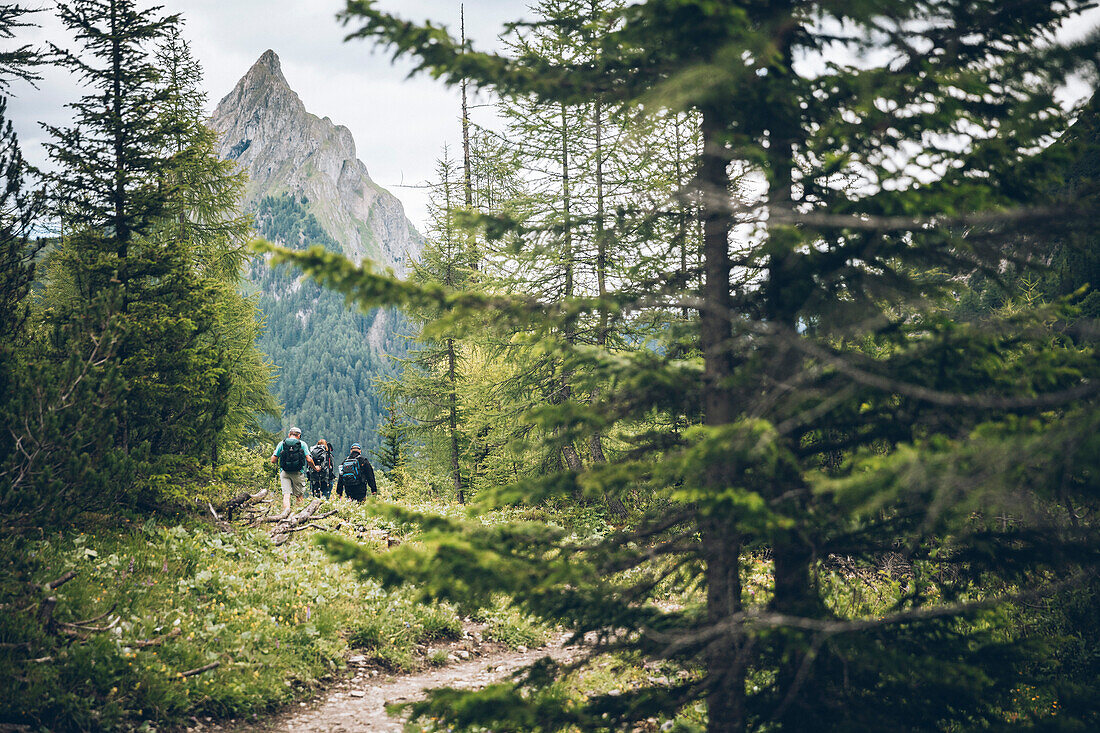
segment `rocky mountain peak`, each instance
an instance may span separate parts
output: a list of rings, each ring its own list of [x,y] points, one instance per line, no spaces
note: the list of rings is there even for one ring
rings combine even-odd
[[[249,73],[259,68],[263,68],[274,74],[277,74],[280,78],[282,77],[281,62],[277,54],[271,49],[267,49],[260,57],[254,65],[252,70]]]
[[[219,156],[236,161],[249,175],[244,207],[253,209],[264,196],[292,195],[307,202],[308,208],[349,257],[358,260],[368,258],[403,275],[409,258],[418,255],[421,240],[406,218],[399,200],[372,181],[364,164],[357,157],[354,139],[348,128],[310,113],[284,77],[280,60],[274,50],[266,50],[218,105],[209,123],[219,134]]]

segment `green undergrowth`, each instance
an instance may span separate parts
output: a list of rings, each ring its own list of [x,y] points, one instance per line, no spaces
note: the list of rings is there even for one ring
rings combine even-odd
[[[211,480],[190,487],[167,476],[150,488],[160,510],[117,509],[110,514],[86,513],[65,527],[0,539],[0,683],[5,691],[0,707],[0,725],[20,725],[32,730],[163,730],[176,728],[192,716],[249,719],[297,699],[306,698],[343,669],[349,652],[360,648],[390,670],[405,672],[433,662],[423,645],[458,639],[463,624],[452,608],[414,603],[411,591],[386,592],[374,581],[357,577],[350,567],[333,562],[305,531],[276,548],[265,527],[250,529],[237,522],[231,534],[218,529],[201,510],[240,492],[274,484],[260,457],[246,456]],[[415,528],[390,526],[372,517],[365,507],[342,499],[325,503],[321,511],[338,508],[338,514],[319,522],[328,530],[369,545],[381,532],[415,542]],[[75,577],[49,592],[42,586],[72,571]],[[512,638],[532,639],[534,632],[511,630]],[[188,676],[180,675],[209,665],[214,668]]]
[[[368,600],[355,619],[351,620],[347,630],[347,642],[362,651],[371,662],[390,672],[408,672],[419,668],[426,664],[438,664],[441,660],[425,659],[420,649],[428,643],[459,640],[463,635],[462,622],[453,609],[445,606],[431,607],[418,604],[400,595],[378,595]]]
[[[34,540],[4,540],[0,547],[14,573],[4,574],[3,604],[14,611],[0,616],[0,677],[9,693],[0,704],[0,720],[49,729],[110,730],[173,724],[190,715],[235,716],[255,714],[309,693],[310,688],[342,667],[347,643],[340,633],[383,593],[376,585],[355,579],[345,568],[332,564],[314,544],[304,540],[276,549],[261,531],[241,530],[231,535],[187,517],[120,518],[120,526],[95,526],[83,531],[59,532]],[[69,571],[77,576],[54,591],[56,628],[39,618],[45,591],[31,590]],[[181,673],[215,663],[218,667],[186,678]],[[78,627],[64,625],[101,617]]]
[[[498,642],[512,649],[523,647],[534,648],[546,644],[549,639],[549,629],[530,616],[523,613],[502,596],[497,598],[492,607],[480,610],[471,618],[485,624],[484,637],[488,640]]]

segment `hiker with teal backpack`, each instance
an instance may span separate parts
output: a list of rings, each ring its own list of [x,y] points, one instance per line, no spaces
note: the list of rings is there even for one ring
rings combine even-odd
[[[288,437],[280,442],[276,447],[270,459],[273,464],[278,463],[280,469],[279,477],[283,495],[283,502],[284,514],[289,514],[291,506],[291,497],[304,497],[306,481],[303,471],[307,464],[314,470],[318,468],[306,450],[306,446],[301,439],[301,432],[299,428],[293,426],[288,432]]]
[[[352,445],[350,453],[340,466],[336,490],[336,496],[345,495],[350,499],[360,502],[365,500],[368,488],[373,496],[377,494],[377,487],[373,469],[368,459],[363,455],[360,444],[356,443]]]

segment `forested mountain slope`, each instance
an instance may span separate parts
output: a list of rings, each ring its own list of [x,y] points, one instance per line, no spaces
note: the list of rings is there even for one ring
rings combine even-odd
[[[421,239],[405,216],[400,201],[372,181],[364,164],[358,160],[350,130],[309,113],[283,76],[277,54],[267,50],[217,107],[209,123],[219,134],[219,156],[237,161],[250,177],[243,206],[253,215],[259,235],[295,248],[319,244],[359,261],[368,259],[401,275],[420,249]],[[258,289],[267,327],[259,345],[280,368],[275,391],[284,406],[284,426],[300,425],[310,440],[325,436],[342,450],[355,440],[373,446],[382,410],[372,384],[375,378],[393,369],[392,356],[404,356],[403,319],[393,312],[373,311],[367,314],[349,311],[342,297],[297,281],[297,276],[256,260],[249,269],[250,281]]]

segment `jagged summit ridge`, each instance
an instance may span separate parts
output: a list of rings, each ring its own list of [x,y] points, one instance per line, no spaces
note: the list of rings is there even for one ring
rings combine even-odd
[[[277,54],[271,49],[267,49],[260,57],[254,65],[254,67],[263,67],[282,78],[281,62]],[[285,82],[285,78],[282,80]]]
[[[410,257],[418,255],[421,240],[405,216],[401,203],[391,194],[372,181],[364,164],[357,157],[354,139],[348,128],[310,113],[286,80],[277,53],[267,49],[218,105],[209,123],[220,135],[219,156],[237,161],[250,175],[245,200],[246,209],[252,207],[265,196],[288,193],[307,200],[310,210],[350,257],[358,261],[366,257],[403,275]]]

